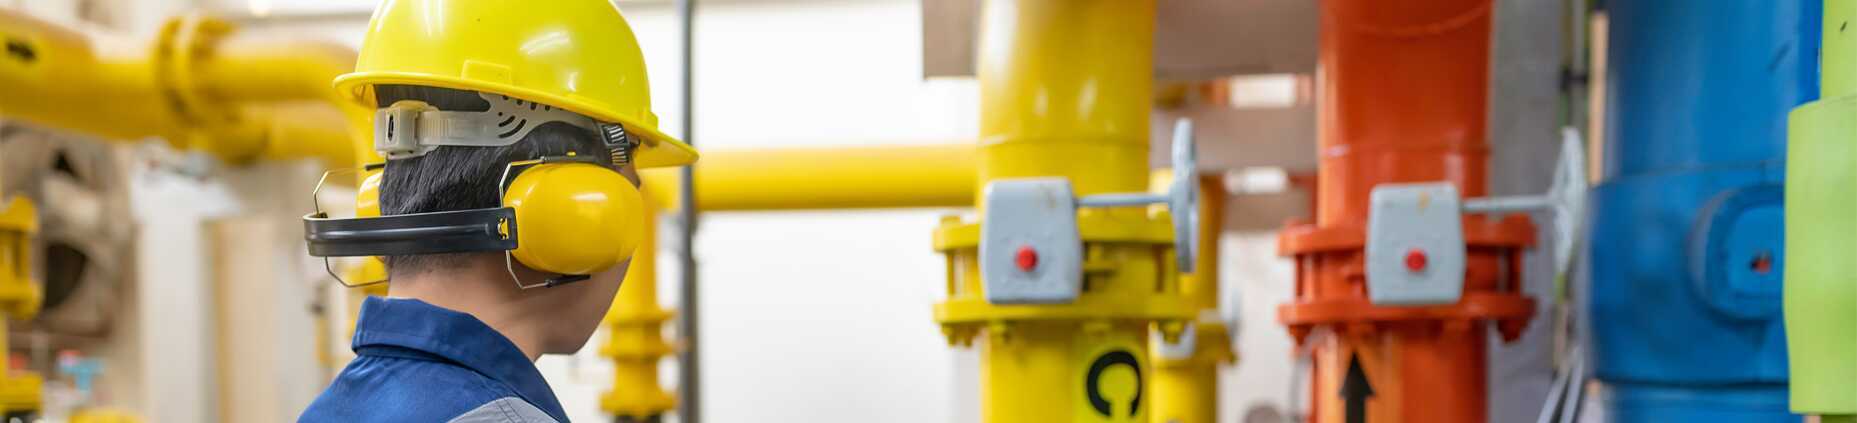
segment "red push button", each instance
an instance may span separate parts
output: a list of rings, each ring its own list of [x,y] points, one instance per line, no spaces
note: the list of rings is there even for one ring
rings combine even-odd
[[[1021,246],[1015,254],[1015,264],[1019,270],[1027,272],[1031,271],[1036,268],[1038,261],[1038,255],[1036,250],[1030,246]]]
[[[1405,258],[1405,264],[1408,270],[1414,272],[1418,272],[1424,270],[1428,263],[1428,258],[1426,254],[1423,250],[1414,248],[1409,250]]]

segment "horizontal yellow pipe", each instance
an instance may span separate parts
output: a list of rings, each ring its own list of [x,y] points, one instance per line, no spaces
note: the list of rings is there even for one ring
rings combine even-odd
[[[719,150],[705,150],[695,169],[697,208],[702,211],[744,211],[934,207],[971,207],[975,194],[978,154],[973,142],[943,145]],[[644,178],[647,191],[661,204],[677,204],[677,171],[673,169],[645,171]]]
[[[287,160],[314,158],[331,167],[355,166],[359,154],[373,155],[370,129],[371,122],[364,116],[353,115],[330,107],[323,103],[307,102],[292,102],[247,107],[243,109],[248,119],[240,129],[256,139],[249,141],[261,146],[252,158],[259,160]],[[347,181],[333,181],[341,184]]]
[[[229,162],[274,159],[316,158],[333,167],[355,165],[365,121],[363,106],[341,101],[329,82],[353,65],[356,52],[336,44],[241,36],[224,22],[195,16],[170,20],[152,40],[127,42],[65,28],[9,10],[0,10],[0,36],[9,42],[0,59],[0,117],[126,142],[159,136],[178,149],[207,152]],[[310,106],[278,104],[309,101]]]
[[[20,12],[0,9],[0,36],[9,42],[6,53],[0,56],[0,93],[0,117],[15,119],[117,139],[133,139],[179,133],[184,125],[179,117],[165,104],[146,48],[124,52],[102,46],[88,35],[29,17]]]
[[[358,53],[351,48],[333,41],[250,36],[246,37],[230,37],[216,44],[213,56],[199,63],[197,78],[205,92],[226,101],[267,101],[322,100],[339,107],[358,107],[331,86],[336,76],[352,71]]]

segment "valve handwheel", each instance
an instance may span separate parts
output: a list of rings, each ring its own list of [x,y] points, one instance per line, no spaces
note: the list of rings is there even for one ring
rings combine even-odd
[[[1183,117],[1175,122],[1172,145],[1173,173],[1173,183],[1170,189],[1168,205],[1173,221],[1175,236],[1175,252],[1179,270],[1184,273],[1194,272],[1197,253],[1199,187],[1196,166],[1196,152],[1192,120]]]

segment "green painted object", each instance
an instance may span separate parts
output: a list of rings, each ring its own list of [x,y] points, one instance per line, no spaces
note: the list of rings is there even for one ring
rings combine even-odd
[[[1857,95],[1857,0],[1826,0],[1824,4],[1823,18],[1824,28],[1820,58],[1821,82],[1820,97],[1825,99]]]
[[[1797,413],[1824,415],[1828,422],[1857,422],[1851,415],[1857,414],[1857,0],[1825,0],[1821,61],[1821,100],[1797,108],[1790,114],[1785,201],[1785,250],[1788,257],[1784,277],[1784,307],[1791,375],[1791,409]]]

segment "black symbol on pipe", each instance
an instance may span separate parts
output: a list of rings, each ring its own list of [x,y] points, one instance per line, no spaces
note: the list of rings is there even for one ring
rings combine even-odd
[[[6,38],[4,42],[5,51],[7,55],[23,63],[29,64],[37,60],[37,56],[36,50],[24,40],[18,40],[10,38]]]
[[[1116,365],[1125,365],[1134,372],[1136,389],[1129,407],[1129,417],[1135,417],[1139,409],[1143,389],[1140,365],[1136,357],[1124,349],[1107,352],[1093,361],[1086,376],[1085,393],[1092,407],[1100,414],[1105,417],[1112,417],[1112,408],[1108,400],[1101,395],[1100,388],[1101,376],[1109,368]]]
[[[1364,423],[1366,419],[1366,400],[1374,395],[1374,391],[1359,363],[1358,354],[1350,356],[1349,365],[1339,393],[1345,401],[1345,423]]]

